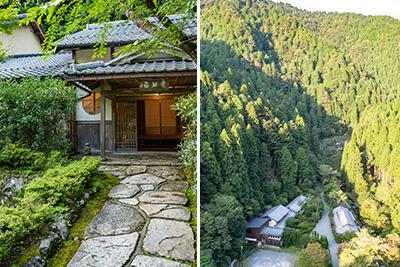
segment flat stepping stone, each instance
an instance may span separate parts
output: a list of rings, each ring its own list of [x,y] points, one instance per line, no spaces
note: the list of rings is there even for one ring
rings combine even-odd
[[[130,184],[141,185],[150,184],[157,185],[165,180],[152,174],[144,173],[145,174],[141,174],[130,176],[125,179],[120,182],[122,183]]]
[[[147,168],[146,166],[130,166],[125,169],[125,173],[127,176],[139,174],[144,173],[146,172]]]
[[[136,199],[138,198],[126,198],[124,199],[119,199],[119,202],[130,205],[135,206],[140,202]]]
[[[159,204],[143,204],[143,203],[139,205],[139,208],[143,210],[149,217],[154,218],[164,218],[178,220],[186,221],[190,220],[191,214],[188,208],[186,207],[173,205]]]
[[[149,191],[154,190],[155,186],[154,188],[154,185],[143,185],[139,186],[141,187],[143,191]]]
[[[194,241],[193,231],[188,223],[170,220],[160,219],[151,219],[148,228],[146,235],[143,242],[143,249],[149,253],[177,260],[184,260],[193,262],[195,252],[193,247]]]
[[[173,181],[175,182],[171,182],[161,185],[159,189],[161,191],[182,191],[182,192],[187,190],[189,186],[189,185],[187,182],[183,181]]]
[[[111,198],[130,198],[140,192],[140,188],[136,185],[128,184],[119,184],[110,191],[109,196]]]
[[[189,267],[191,266],[185,264],[169,260],[162,258],[150,256],[141,255],[137,255],[134,259],[130,266],[133,267]]]
[[[104,266],[122,267],[127,263],[131,255],[134,253],[139,237],[139,233],[133,233],[129,234],[116,236],[98,237],[93,238],[83,241],[75,255],[67,266],[72,267]]]
[[[169,204],[184,205],[187,203],[187,199],[184,193],[180,192],[168,191],[147,191],[149,192],[144,192],[139,198],[139,202],[158,204]]]
[[[122,180],[122,179],[126,178],[125,172],[124,174],[122,171],[114,171],[109,173],[111,173],[111,174],[117,177]]]
[[[147,172],[166,179],[169,180],[183,180],[184,178],[184,176],[182,172],[179,167],[171,166],[149,166],[147,170]]]
[[[100,167],[99,165],[98,171],[103,172],[109,172],[120,171],[120,168],[119,167],[111,166],[101,165]]]
[[[109,202],[106,202],[104,206],[99,213],[93,220],[86,230],[84,237],[87,238],[99,236],[105,236],[126,234],[130,233],[135,232],[141,229],[145,222],[145,220],[138,210],[132,207],[126,206],[121,204],[117,204]]]

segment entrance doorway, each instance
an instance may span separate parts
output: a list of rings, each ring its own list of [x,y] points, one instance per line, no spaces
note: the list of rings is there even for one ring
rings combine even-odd
[[[182,136],[182,132],[180,120],[177,116],[175,111],[170,106],[176,103],[173,98],[166,99],[143,99],[137,101],[138,125],[138,150],[177,150],[180,141]]]
[[[117,152],[133,152],[137,150],[137,129],[136,108],[136,104],[134,99],[130,100],[116,101],[115,132],[115,147]]]

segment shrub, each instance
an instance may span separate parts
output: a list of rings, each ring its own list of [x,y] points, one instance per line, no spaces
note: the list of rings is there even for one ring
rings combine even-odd
[[[44,153],[32,151],[31,149],[26,148],[19,145],[6,142],[2,142],[0,150],[0,168],[14,169],[19,168],[25,169],[38,170],[42,169],[45,165],[46,159]]]
[[[68,162],[67,158],[62,155],[59,151],[52,151],[46,155],[45,153],[37,151],[27,148],[20,144],[14,144],[7,141],[2,141],[4,142],[0,142],[0,168],[10,170],[24,170],[41,171],[64,165]]]
[[[329,254],[327,250],[322,247],[319,243],[309,243],[307,247],[300,252],[299,259],[299,267],[321,267],[328,266],[329,260]]]
[[[73,206],[74,202],[82,195],[96,171],[100,161],[98,158],[83,158],[64,167],[57,167],[49,170],[40,178],[34,180],[26,186],[25,190],[21,196],[17,198],[17,205],[10,207],[0,206],[0,261],[5,259],[16,244],[25,237],[32,234],[41,229],[57,215],[62,212]]]
[[[356,237],[356,233],[351,231],[349,231],[342,234],[336,234],[338,233],[334,232],[334,237],[337,243],[342,243],[347,242]]]
[[[67,127],[65,123],[69,120],[76,102],[75,90],[71,87],[67,86],[64,80],[52,78],[27,78],[16,81],[10,80],[4,81],[0,81],[0,140],[8,139],[15,143],[22,143],[28,147],[36,150],[47,151],[60,149],[64,151],[68,148],[68,140],[66,134]]]
[[[185,96],[180,97],[174,107],[178,114],[182,119],[187,128],[184,134],[183,140],[180,146],[180,150],[179,154],[183,162],[183,170],[188,179],[192,181],[195,186],[196,182],[196,178],[197,144],[196,140],[197,134],[197,99],[196,92]]]

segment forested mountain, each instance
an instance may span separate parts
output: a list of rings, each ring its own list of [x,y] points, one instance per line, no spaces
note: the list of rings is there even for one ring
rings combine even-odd
[[[247,0],[239,1],[217,0],[202,1],[201,20],[201,156],[201,234],[202,266],[223,266],[239,256],[243,241],[245,222],[269,205],[285,204],[299,193],[312,192],[316,187],[318,166],[321,162],[321,142],[324,138],[353,133],[350,141],[346,143],[342,163],[342,185],[360,208],[359,213],[371,239],[380,238],[382,243],[388,241],[395,253],[398,243],[400,208],[397,200],[400,193],[400,168],[398,168],[400,144],[398,122],[400,118],[398,101],[400,89],[400,22],[390,17],[369,17],[353,14],[335,14],[303,11],[288,5],[264,1]],[[357,246],[351,243],[343,251],[345,266],[367,266],[377,260],[370,251],[351,253]],[[380,260],[388,264],[399,264],[399,257],[375,251]]]

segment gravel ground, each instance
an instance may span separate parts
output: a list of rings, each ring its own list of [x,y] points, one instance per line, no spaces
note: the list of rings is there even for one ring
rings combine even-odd
[[[289,253],[276,251],[260,249],[247,258],[244,262],[244,267],[292,267],[296,266],[296,263],[298,259],[296,255],[290,254]]]

